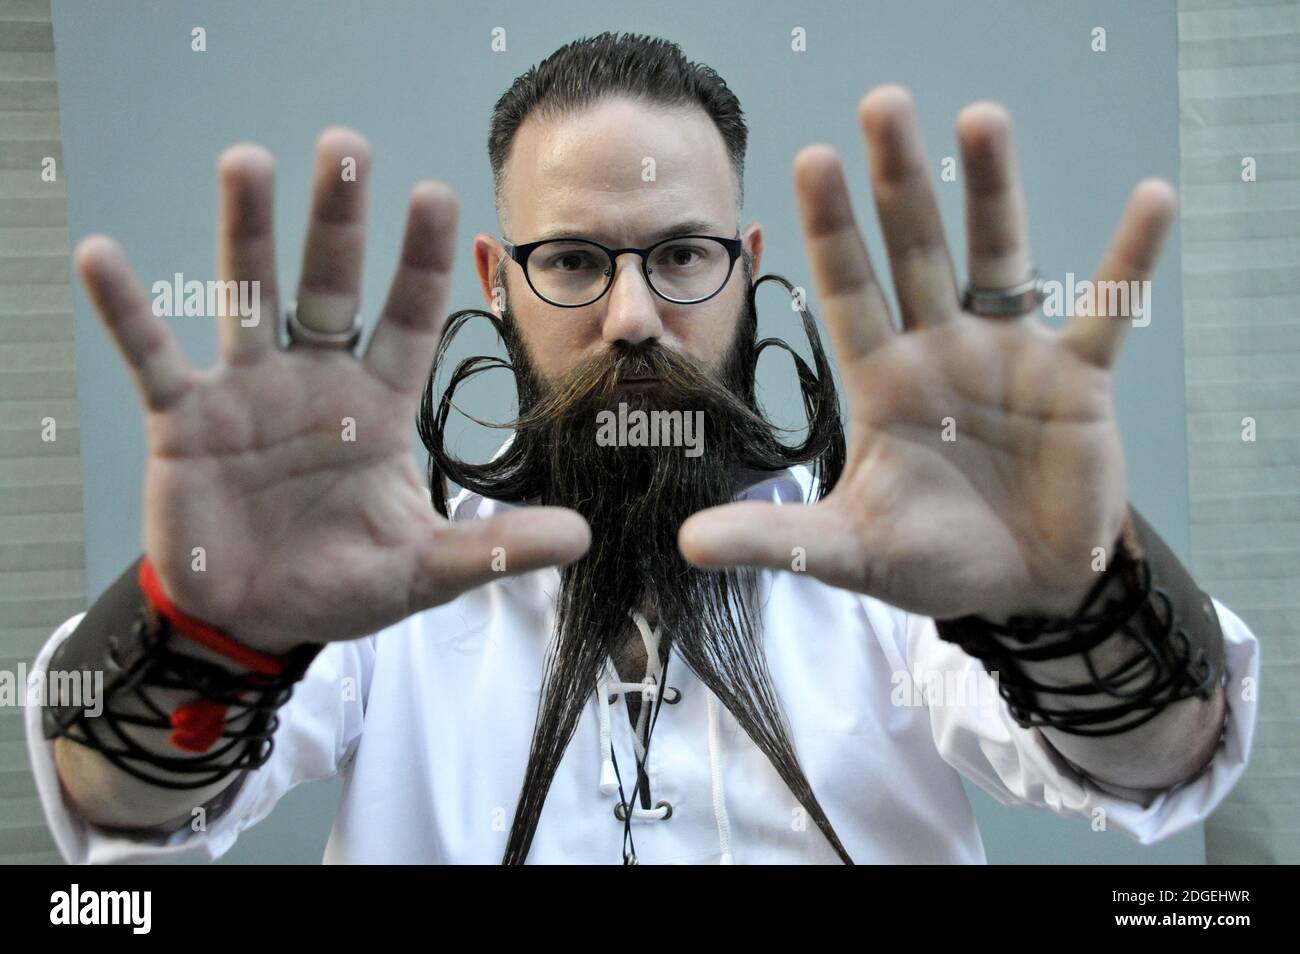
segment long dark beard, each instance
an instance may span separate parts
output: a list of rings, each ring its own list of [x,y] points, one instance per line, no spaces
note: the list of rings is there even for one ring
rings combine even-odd
[[[679,527],[694,512],[731,501],[753,476],[805,462],[814,464],[819,496],[829,491],[843,466],[844,442],[833,381],[810,314],[803,312],[812,343],[816,374],[795,355],[809,421],[808,437],[796,447],[781,445],[753,398],[756,356],[774,340],[755,343],[754,284],[735,339],[716,377],[688,358],[652,342],[636,347],[617,344],[546,387],[533,371],[508,309],[502,321],[485,312],[460,312],[450,318],[422,404],[419,429],[430,456],[430,483],[435,506],[445,515],[445,477],[485,496],[502,501],[566,506],[584,515],[592,529],[592,547],[581,559],[562,569],[554,636],[547,653],[537,720],[523,783],[503,862],[522,863],[526,858],[552,781],[606,661],[629,635],[629,612],[649,607],[656,613],[663,657],[675,646],[697,677],[737,719],[844,861],[851,861],[816,798],[799,763],[768,670],[761,637],[756,574],[751,569],[702,570],[687,563],[676,546]],[[514,367],[521,408],[509,448],[488,464],[468,465],[447,456],[441,439],[456,387],[468,376],[492,367]],[[605,446],[596,439],[604,412],[618,414],[620,402],[633,420],[637,411],[678,413],[703,422],[701,453],[689,457],[684,446]],[[434,414],[433,381],[456,331],[471,313],[485,315],[495,324],[513,364],[482,356],[460,362]],[[627,378],[654,378],[653,385],[617,389]],[[635,789],[645,780],[640,766]]]

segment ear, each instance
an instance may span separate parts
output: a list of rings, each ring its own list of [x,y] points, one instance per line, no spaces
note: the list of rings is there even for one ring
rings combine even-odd
[[[495,292],[495,284],[498,265],[506,257],[504,248],[496,238],[490,234],[481,232],[476,235],[474,241],[474,260],[487,307],[500,318],[502,313],[498,306],[504,294],[498,296]]]
[[[762,275],[761,263],[763,248],[763,233],[761,224],[755,222],[747,227],[742,236],[745,248],[750,254],[752,261],[752,270],[755,277]]]

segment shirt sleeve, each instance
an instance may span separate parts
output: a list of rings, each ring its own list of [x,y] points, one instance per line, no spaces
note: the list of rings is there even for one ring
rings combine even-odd
[[[329,644],[320,652],[279,713],[280,720],[269,761],[233,784],[240,786],[230,803],[218,813],[210,811],[202,826],[187,825],[170,835],[154,838],[107,831],[84,820],[63,799],[54,759],[54,741],[43,736],[40,706],[28,706],[25,713],[26,739],[38,796],[60,854],[70,864],[150,863],[183,858],[211,861],[229,850],[241,832],[265,818],[284,794],[300,783],[330,778],[338,773],[354,753],[360,738],[377,637]],[[49,638],[31,667],[29,680],[43,680],[53,651],[75,630],[85,613],[67,619]]]
[[[1103,819],[1107,829],[1119,830],[1144,845],[1161,841],[1208,817],[1244,775],[1252,744],[1258,709],[1259,647],[1257,636],[1232,611],[1214,599],[1225,644],[1227,721],[1213,759],[1195,777],[1174,788],[1156,793],[1147,805],[1104,791],[1072,767],[1037,728],[1024,728],[1015,722],[996,689],[996,683],[979,662],[954,645],[940,639],[933,619],[909,614],[906,622],[909,668],[918,691],[933,691],[928,699],[933,737],[943,759],[1004,805],[1030,805],[1058,813]]]

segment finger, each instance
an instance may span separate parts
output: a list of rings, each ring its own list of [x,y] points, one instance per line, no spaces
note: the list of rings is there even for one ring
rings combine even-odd
[[[845,533],[845,522],[827,505],[779,505],[763,502],[747,501],[708,509],[692,515],[679,530],[679,548],[688,561],[697,566],[714,568],[748,566],[804,572],[832,585],[855,588],[865,593],[865,561],[855,556],[861,550],[853,546],[851,536]]]
[[[854,215],[840,160],[828,146],[808,146],[795,157],[794,176],[806,249],[829,331],[844,372],[856,361],[893,334],[888,306],[878,282]]]
[[[127,362],[137,386],[148,408],[153,411],[165,410],[185,391],[193,371],[178,341],[162,320],[153,314],[149,298],[133,272],[120,245],[108,236],[94,235],[81,240],[74,254],[75,264],[94,304]]]
[[[1093,307],[1072,316],[1062,333],[1065,341],[1087,360],[1101,367],[1110,367],[1116,359],[1131,321],[1139,312],[1149,320],[1150,298],[1147,282],[1158,260],[1161,247],[1177,212],[1177,193],[1173,186],[1164,180],[1152,178],[1142,181],[1133,191],[1094,280]]]
[[[500,578],[571,562],[587,551],[591,541],[590,528],[585,520],[574,511],[562,507],[524,507],[485,519],[450,523],[431,540],[423,556],[423,569],[433,603],[444,601],[461,592]]]
[[[219,159],[218,169],[221,197],[218,237],[218,272],[223,282],[251,282],[249,301],[255,306],[251,316],[232,313],[218,318],[220,352],[225,360],[233,362],[254,357],[275,344],[278,309],[278,288],[273,226],[274,160],[268,151],[253,144],[239,144],[226,150]]]
[[[379,323],[367,347],[364,362],[371,371],[395,389],[402,391],[422,388],[431,366],[441,327],[450,284],[459,208],[455,194],[448,186],[434,182],[423,182],[416,187],[412,194],[400,263]]]
[[[370,145],[360,134],[344,127],[333,127],[322,133],[317,142],[311,215],[297,297],[298,316],[304,325],[313,331],[338,332],[350,328],[358,311],[365,236],[366,191],[372,159]]]
[[[930,181],[911,96],[902,86],[890,85],[875,89],[859,104],[859,118],[867,138],[874,195],[889,258],[904,329],[936,325],[959,312],[959,302],[955,275]]]
[[[1005,289],[1020,285],[1030,277],[1032,269],[1025,205],[1019,177],[1009,112],[998,103],[982,102],[969,105],[959,114],[956,125],[965,175],[966,220],[968,233],[968,273],[971,286],[983,289]]]

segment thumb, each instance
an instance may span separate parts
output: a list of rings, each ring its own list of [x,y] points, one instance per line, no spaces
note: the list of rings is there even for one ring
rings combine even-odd
[[[523,508],[491,517],[447,524],[431,543],[425,554],[425,568],[429,586],[442,597],[434,603],[450,599],[462,592],[496,579],[572,562],[582,556],[590,546],[591,534],[586,520],[576,512],[565,508],[536,506]]]
[[[820,558],[814,562],[824,565],[825,550],[835,541],[828,530],[825,512],[820,505],[780,505],[763,502],[748,501],[710,508],[696,513],[684,522],[679,532],[679,547],[685,559],[698,566],[716,568],[738,566],[753,566],[815,573],[810,555],[816,551]]]

